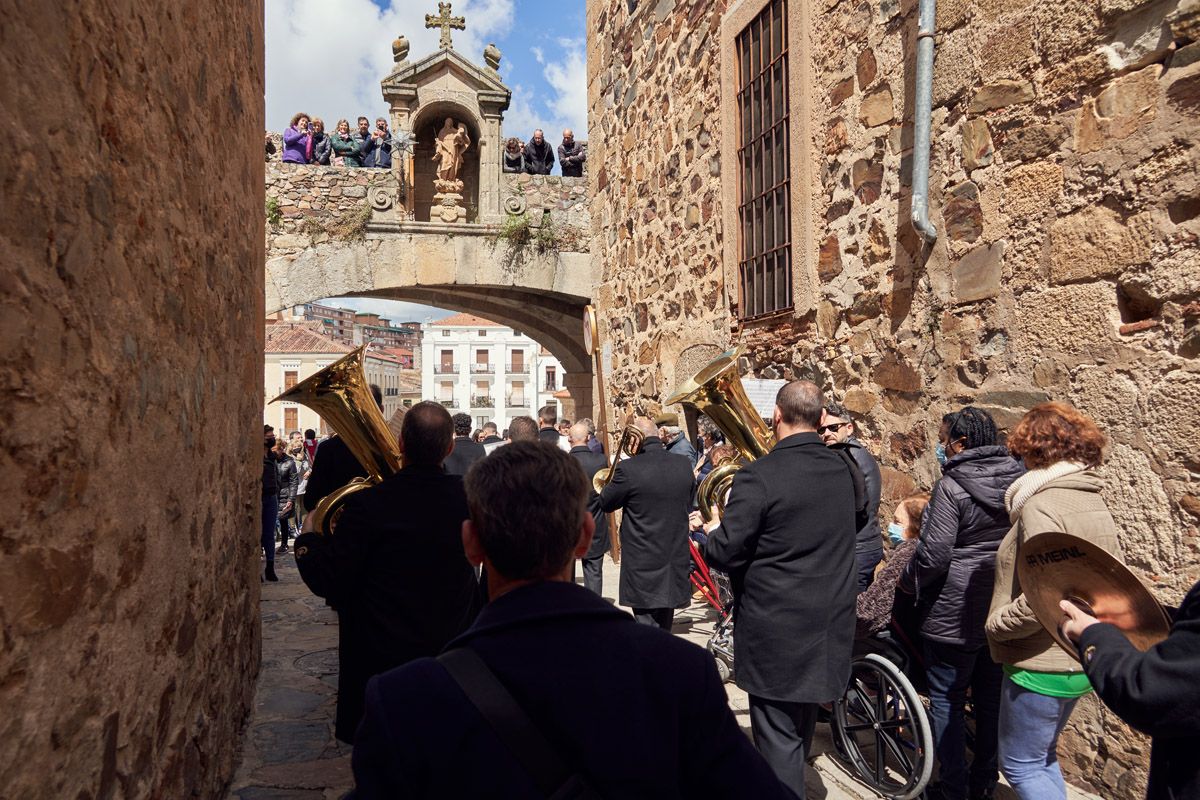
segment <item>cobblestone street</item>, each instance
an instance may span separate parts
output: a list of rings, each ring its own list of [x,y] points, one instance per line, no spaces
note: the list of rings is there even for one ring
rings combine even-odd
[[[245,733],[242,760],[229,791],[230,800],[338,800],[351,788],[350,749],[332,737],[337,680],[337,621],[335,613],[309,592],[300,579],[290,554],[277,555],[278,583],[262,585],[263,652],[254,708]],[[808,782],[809,797],[815,800],[854,800],[878,796],[854,779],[834,756],[828,725],[819,724]],[[695,600],[691,607],[675,614],[674,633],[704,647],[717,619],[707,606]],[[729,701],[740,724],[749,736],[748,700],[745,692],[728,682]],[[619,568],[610,561],[605,562],[604,595],[613,600],[618,587]],[[1000,786],[996,800],[1015,800],[1015,794]],[[1068,797],[1081,800],[1093,796],[1072,788]]]

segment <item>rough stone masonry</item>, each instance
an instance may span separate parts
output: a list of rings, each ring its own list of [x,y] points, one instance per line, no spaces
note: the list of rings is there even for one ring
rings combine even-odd
[[[6,501],[0,546],[0,798],[171,798],[220,796],[229,781],[258,666],[261,367],[263,302],[262,192],[263,4],[226,0],[205,5],[97,0],[42,4],[0,1],[1,96],[7,157],[0,178],[6,211],[0,218],[0,430],[0,484]]]
[[[1106,497],[1122,531],[1126,558],[1168,603],[1200,576],[1200,424],[1200,48],[1200,4],[1195,0],[942,0],[938,3],[930,213],[941,235],[932,247],[922,245],[909,223],[916,4],[908,0],[788,0],[794,310],[762,320],[742,321],[736,315],[737,99],[722,90],[722,73],[735,73],[729,24],[756,14],[763,0],[588,0],[592,218],[602,272],[597,298],[605,335],[613,348],[612,405],[653,409],[707,357],[736,343],[746,347],[745,371],[757,377],[811,377],[858,416],[867,444],[884,465],[886,508],[937,478],[933,447],[940,415],[969,402],[986,408],[1007,428],[1032,404],[1050,398],[1070,401],[1097,419],[1109,436]],[[1077,709],[1059,750],[1069,779],[1111,798],[1140,796],[1149,747],[1091,699]]]

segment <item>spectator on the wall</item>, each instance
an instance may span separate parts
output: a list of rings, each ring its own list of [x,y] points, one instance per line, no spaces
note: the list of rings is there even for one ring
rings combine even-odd
[[[582,177],[583,171],[583,165],[586,160],[586,151],[579,142],[575,142],[572,129],[565,129],[563,133],[562,142],[558,148],[558,156],[563,177]]]
[[[333,153],[332,162],[335,165],[354,167],[362,166],[358,155],[358,148],[350,131],[348,120],[340,119],[337,124],[335,132],[330,138],[332,153]]]
[[[375,127],[365,145],[363,161],[363,166],[367,167],[390,168],[392,163],[392,155],[393,139],[388,127],[387,120],[381,117],[375,120]]]
[[[330,165],[332,147],[330,137],[325,131],[323,120],[319,118],[313,118],[311,125],[311,133],[313,144],[313,154],[312,163],[323,165]]]
[[[502,171],[505,173],[521,173],[525,172],[525,165],[523,149],[520,141],[515,137],[511,137],[506,141],[505,150],[503,156]]]
[[[292,119],[290,125],[283,135],[284,145],[282,159],[284,163],[292,163],[305,164],[310,163],[312,156],[312,138],[309,128],[310,117],[304,113],[297,113]]]
[[[532,139],[526,144],[523,153],[525,172],[529,174],[542,175],[549,175],[555,160],[553,148],[545,141],[542,129],[538,129],[534,131]]]
[[[368,118],[364,116],[360,116],[357,120],[357,129],[352,135],[352,140],[356,147],[359,166],[366,166],[366,158],[372,138],[370,128],[370,123]]]

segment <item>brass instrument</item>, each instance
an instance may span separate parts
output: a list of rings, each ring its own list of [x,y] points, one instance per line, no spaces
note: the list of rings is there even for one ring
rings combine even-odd
[[[614,452],[614,459],[611,465],[597,471],[593,477],[593,490],[599,494],[610,481],[615,473],[617,463],[621,458],[623,453],[631,457],[637,454],[642,446],[645,436],[641,431],[632,425],[626,425],[621,431],[619,440]]]
[[[1060,632],[1060,623],[1066,618],[1058,603],[1067,599],[1089,614],[1118,628],[1138,650],[1144,651],[1167,637],[1170,629],[1169,619],[1153,595],[1132,572],[1108,552],[1090,541],[1061,532],[1048,532],[1031,536],[1021,547],[1017,562],[1018,580],[1030,607],[1043,627],[1068,654],[1078,660],[1077,648]]]
[[[775,442],[774,435],[763,421],[746,394],[737,370],[740,349],[736,348],[721,355],[680,386],[666,401],[666,405],[679,404],[691,405],[710,418],[725,435],[727,443],[736,448],[742,462],[748,463],[770,452]],[[731,461],[715,465],[699,486],[697,497],[702,517],[709,522],[712,518],[712,506],[717,506],[719,514],[723,513],[726,494],[736,472],[743,464]]]
[[[353,494],[378,483],[402,468],[402,458],[398,445],[370,391],[363,367],[366,349],[364,345],[274,398],[271,402],[286,401],[302,404],[317,412],[337,433],[368,474],[367,478],[356,478],[323,498],[309,514],[314,530],[327,535],[331,534],[342,505]]]

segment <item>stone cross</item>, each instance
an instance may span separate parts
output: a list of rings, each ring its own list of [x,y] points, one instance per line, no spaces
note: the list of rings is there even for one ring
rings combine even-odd
[[[441,28],[440,49],[452,49],[450,29],[465,30],[465,17],[451,17],[451,2],[439,2],[439,16],[436,17],[428,13],[425,18],[425,28]]]

